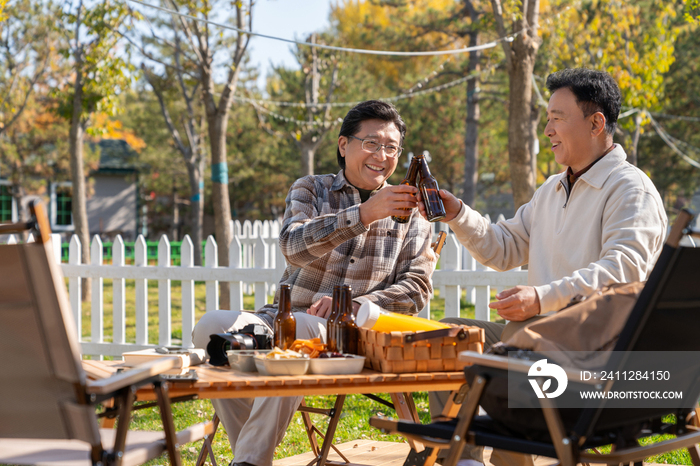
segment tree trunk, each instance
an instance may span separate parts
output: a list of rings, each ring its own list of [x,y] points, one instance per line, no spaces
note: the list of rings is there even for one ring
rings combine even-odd
[[[532,155],[531,159],[533,176],[534,176],[535,187],[536,187],[538,168],[537,161],[537,157],[540,150],[539,145],[538,134],[537,134],[539,122],[541,118],[542,114],[540,107],[536,98],[531,99],[530,122],[530,129],[532,136]]]
[[[194,256],[195,265],[202,266],[203,216],[203,179],[202,177],[204,165],[204,161],[200,160],[198,165],[187,164],[191,197],[190,200],[190,219],[192,239],[194,248]]]
[[[83,100],[83,93],[81,72],[78,66],[74,88],[73,105],[69,138],[69,147],[72,190],[72,213],[74,229],[81,243],[81,261],[85,264],[90,264],[90,247],[89,228],[86,207],[86,184],[84,172],[83,149],[84,128],[81,119]],[[83,278],[82,283],[82,298],[84,302],[89,301],[91,297],[90,278]]]
[[[510,98],[509,103],[509,120],[508,143],[510,170],[514,201],[516,210],[531,199],[535,190],[536,178],[533,169],[533,148],[534,136],[531,121],[532,75],[534,64],[534,57],[526,54],[520,54],[516,52],[513,61],[513,66],[510,74],[509,85]]]
[[[309,143],[300,140],[300,149],[302,157],[302,176],[314,175],[314,167],[315,149],[317,144],[313,143],[309,144]]]
[[[475,205],[478,176],[478,159],[479,153],[478,138],[480,113],[479,102],[479,97],[477,92],[479,81],[477,76],[467,82],[467,109],[465,136],[465,153],[463,190],[461,198],[464,203],[473,208]],[[467,75],[473,75],[479,71],[480,51],[470,51]],[[474,31],[470,35],[469,47],[478,45],[478,32]],[[471,7],[472,27],[476,27],[475,25],[476,21],[474,9]]]
[[[631,164],[637,166],[638,162],[638,145],[640,137],[641,131],[641,115],[638,111],[635,115],[635,130],[631,138],[631,145],[628,152],[627,157],[627,161]]]
[[[228,171],[226,160],[226,132],[228,117],[228,112],[222,115],[216,114],[207,116],[212,160],[212,200],[214,205],[215,221],[215,235],[218,247],[218,265],[226,268],[229,264],[229,250],[232,239],[231,222],[231,213],[228,183]],[[229,307],[230,296],[228,283],[220,283],[220,306],[225,309]]]
[[[508,140],[509,161],[515,209],[528,202],[534,193],[536,185],[534,154],[534,142],[536,135],[536,129],[532,122],[532,82],[535,59],[539,45],[539,39],[537,35],[539,0],[524,0],[520,3],[521,13],[514,23],[513,31],[517,31],[518,35],[511,42],[501,41],[505,53],[509,78],[509,117]],[[491,0],[499,36],[505,37],[504,12],[500,0]]]

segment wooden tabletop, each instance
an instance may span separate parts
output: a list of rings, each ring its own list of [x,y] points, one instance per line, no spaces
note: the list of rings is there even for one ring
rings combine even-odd
[[[246,373],[233,370],[226,366],[217,367],[206,364],[192,367],[197,371],[199,380],[195,382],[185,381],[171,381],[170,386],[170,397],[196,394],[201,398],[244,398],[277,396],[336,395],[360,393],[395,393],[420,391],[457,390],[465,381],[463,372],[406,373],[402,374],[382,373],[365,369],[360,374],[350,375],[319,375],[315,374],[299,376],[264,376],[257,373]],[[121,367],[125,367],[122,361],[107,361],[85,360],[82,365],[90,379],[99,379],[111,376]],[[150,388],[142,388],[137,393],[137,399],[142,400],[151,400],[155,398]]]

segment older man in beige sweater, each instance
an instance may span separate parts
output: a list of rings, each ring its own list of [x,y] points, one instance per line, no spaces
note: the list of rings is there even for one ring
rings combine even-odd
[[[604,72],[585,69],[569,69],[548,76],[547,86],[552,94],[548,104],[545,134],[550,140],[555,159],[565,170],[547,179],[529,202],[520,207],[513,218],[493,224],[444,189],[440,191],[447,214],[445,219],[459,240],[480,263],[501,271],[528,264],[528,285],[501,291],[490,305],[508,324],[453,318],[445,321],[485,327],[487,347],[508,337],[512,332],[542,315],[560,310],[576,295],[586,296],[604,285],[646,280],[661,250],[667,226],[667,219],[661,197],[651,181],[641,170],[627,162],[625,151],[613,139],[621,102],[620,90],[612,77]],[[530,457],[516,461],[511,456],[493,464],[532,464]],[[430,397],[433,411],[443,403],[434,397]]]

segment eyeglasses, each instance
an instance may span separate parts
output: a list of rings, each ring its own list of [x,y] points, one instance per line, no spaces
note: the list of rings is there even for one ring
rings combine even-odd
[[[402,147],[391,144],[382,144],[374,140],[370,139],[365,139],[350,135],[349,138],[353,138],[358,140],[362,142],[362,149],[367,152],[374,153],[379,152],[383,148],[386,156],[391,158],[395,158],[399,157],[403,149]]]

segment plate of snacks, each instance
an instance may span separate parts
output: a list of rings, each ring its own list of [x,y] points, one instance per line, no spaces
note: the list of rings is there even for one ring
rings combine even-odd
[[[328,375],[335,374],[356,374],[361,372],[364,366],[365,361],[365,357],[351,354],[343,354],[339,353],[323,352],[316,358],[310,359],[310,372],[316,374],[324,374]]]
[[[300,352],[289,350],[284,350],[276,347],[268,353],[254,356],[255,365],[258,371],[264,375],[303,375],[308,371],[310,358],[307,355]]]
[[[254,361],[254,356],[269,353],[273,350],[228,350],[226,352],[230,367],[233,369],[245,372],[256,372],[257,370]]]

